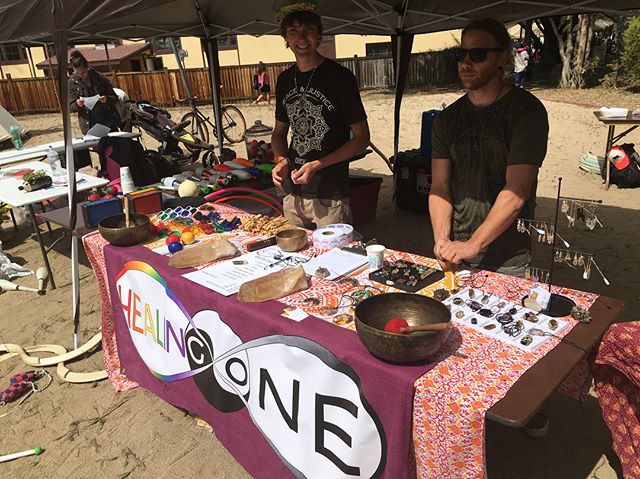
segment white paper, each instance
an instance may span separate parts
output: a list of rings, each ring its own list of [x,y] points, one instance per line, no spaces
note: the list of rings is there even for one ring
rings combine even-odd
[[[247,254],[190,273],[184,274],[183,277],[225,296],[229,296],[238,292],[241,285],[247,282],[281,270],[293,264],[289,261],[280,261],[279,258],[297,258],[306,262],[307,257],[293,253],[282,252],[278,247],[273,246],[251,253]],[[245,261],[247,264],[233,264],[239,260]]]
[[[92,110],[98,101],[99,101],[100,95],[93,95],[95,96],[87,97],[82,97],[81,95],[80,99],[84,101],[84,106],[90,110]]]
[[[551,296],[551,294],[549,291],[538,285],[534,286],[529,294],[529,298],[535,301],[544,309],[548,307]]]
[[[332,280],[349,273],[358,268],[368,263],[368,257],[345,251],[338,248],[333,249],[312,259],[308,262],[302,265],[306,273],[313,276],[319,267],[324,267],[329,271],[330,275],[324,279]]]
[[[83,139],[85,141],[99,139],[108,135],[110,131],[109,127],[102,124],[97,123],[89,129]]]
[[[307,313],[301,309],[297,307],[290,307],[284,309],[282,315],[287,318],[291,319],[297,322],[301,321],[308,317]]]

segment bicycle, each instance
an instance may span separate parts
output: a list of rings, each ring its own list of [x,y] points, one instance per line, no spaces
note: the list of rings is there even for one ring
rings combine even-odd
[[[245,140],[246,121],[240,110],[234,105],[223,105],[221,108],[222,133],[225,139],[231,143],[239,143]],[[216,125],[206,116],[199,110],[195,104],[195,100],[185,99],[184,101],[190,101],[192,111],[183,116],[181,122],[190,121],[189,130],[192,136],[196,137],[206,143],[209,143],[209,132],[207,125],[211,127],[214,132],[216,131]]]

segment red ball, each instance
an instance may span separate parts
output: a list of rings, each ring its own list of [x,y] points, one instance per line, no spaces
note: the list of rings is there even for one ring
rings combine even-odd
[[[384,331],[390,333],[401,334],[400,329],[408,327],[409,325],[405,319],[401,318],[392,318],[386,323],[384,327]]]
[[[109,194],[104,194],[106,195],[103,195],[102,199],[108,199],[113,198],[113,195]]]
[[[100,195],[98,193],[94,193],[88,196],[88,201],[96,201],[100,200]]]
[[[180,237],[174,234],[170,234],[166,239],[166,243],[167,247],[170,243],[179,242],[180,242]]]

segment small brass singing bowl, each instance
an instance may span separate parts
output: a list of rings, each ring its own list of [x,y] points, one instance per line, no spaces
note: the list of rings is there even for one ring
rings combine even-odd
[[[307,244],[307,235],[305,230],[301,229],[288,229],[278,232],[276,235],[276,243],[280,249],[286,252],[293,252],[303,249]]]
[[[355,319],[356,329],[360,339],[372,355],[389,362],[402,363],[424,362],[436,354],[450,334],[451,329],[447,329],[435,331],[418,331],[407,334],[396,334],[383,331],[386,324],[391,318],[402,318],[411,326],[425,325],[439,323],[449,323],[451,319],[451,313],[447,307],[438,301],[422,295],[401,293],[386,293],[372,296],[359,303],[355,309]]]
[[[139,243],[147,237],[149,233],[150,220],[146,215],[137,213],[130,213],[129,227],[126,226],[126,220],[124,214],[117,215],[104,218],[99,222],[98,227],[101,236],[112,244],[119,246],[125,246]]]

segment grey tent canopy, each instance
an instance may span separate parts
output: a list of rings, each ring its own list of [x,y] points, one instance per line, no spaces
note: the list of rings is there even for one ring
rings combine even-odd
[[[83,40],[92,41],[116,38],[127,39],[160,36],[204,36],[201,18],[196,9],[198,3],[211,36],[234,34],[255,35],[278,34],[279,29],[274,17],[281,1],[250,1],[224,2],[216,0],[33,0],[2,0],[0,4],[0,42],[51,41],[53,31],[63,28],[68,31],[68,39],[72,42]],[[507,25],[539,17],[598,12],[613,14],[626,9],[638,8],[637,0],[415,0],[400,1],[380,0],[318,0],[318,6],[326,34],[358,34],[393,35],[398,33],[419,34],[460,28],[473,17],[490,16]],[[64,24],[53,27],[53,8],[65,10]]]

